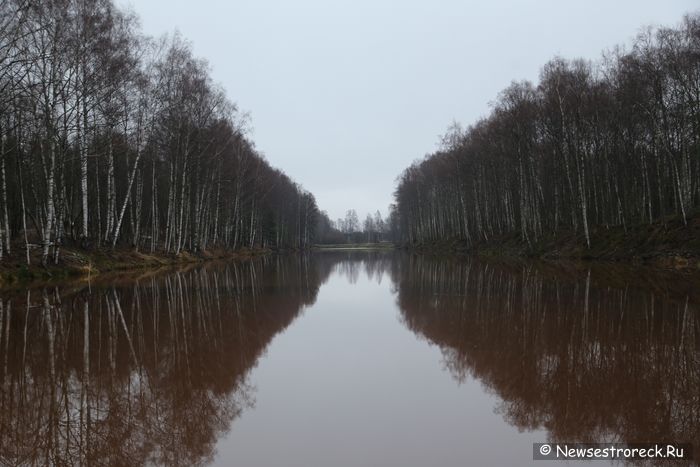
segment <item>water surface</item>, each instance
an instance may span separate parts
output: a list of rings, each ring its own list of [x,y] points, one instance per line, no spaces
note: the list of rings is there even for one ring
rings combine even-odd
[[[312,255],[262,258],[244,263],[217,264],[123,279],[110,284],[83,284],[3,293],[0,315],[0,465],[91,465],[392,466],[531,465],[533,442],[591,442],[700,441],[700,361],[698,296],[691,278],[599,267],[435,260],[389,252],[325,252]]]

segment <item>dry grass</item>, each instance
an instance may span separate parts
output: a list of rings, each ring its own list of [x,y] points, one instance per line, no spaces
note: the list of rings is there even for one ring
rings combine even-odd
[[[41,259],[38,251],[32,251],[30,258],[31,264],[27,267],[25,253],[18,247],[13,255],[0,260],[0,287],[21,287],[33,282],[51,282],[85,278],[91,279],[97,276],[120,271],[155,269],[171,266],[191,264],[217,259],[241,259],[270,252],[266,250],[248,250],[233,252],[222,250],[205,251],[197,254],[182,252],[177,255],[163,252],[151,253],[138,252],[131,249],[101,250],[88,251],[79,249],[62,248],[57,265],[52,261],[45,267],[41,265]]]

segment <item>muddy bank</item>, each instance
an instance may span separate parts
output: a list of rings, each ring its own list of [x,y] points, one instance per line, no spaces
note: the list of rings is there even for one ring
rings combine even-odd
[[[700,269],[700,215],[696,214],[685,223],[680,218],[672,218],[651,224],[645,224],[624,228],[620,226],[597,226],[591,230],[591,244],[589,249],[582,233],[562,231],[555,234],[549,234],[529,243],[518,233],[493,238],[488,241],[471,244],[459,238],[420,244],[407,244],[402,247],[417,252],[440,255],[473,255],[484,256],[579,260],[597,260],[611,262],[622,262],[647,265],[667,269]]]
[[[131,249],[99,250],[62,249],[58,263],[52,262],[44,267],[38,255],[32,255],[30,265],[26,265],[26,258],[23,253],[3,258],[0,262],[0,287],[9,287],[22,286],[37,282],[51,282],[84,277],[90,278],[102,275],[146,269],[156,269],[180,265],[194,264],[206,261],[227,259],[232,260],[242,260],[259,255],[269,254],[271,251],[267,249],[243,249],[235,251],[221,250],[210,250],[197,253],[183,252],[176,254],[161,252],[148,253],[135,251]]]

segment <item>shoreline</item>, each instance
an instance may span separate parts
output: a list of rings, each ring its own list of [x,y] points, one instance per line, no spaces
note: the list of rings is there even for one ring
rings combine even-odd
[[[161,252],[147,253],[135,251],[131,249],[99,250],[85,250],[77,248],[62,248],[58,264],[49,263],[45,268],[38,257],[31,257],[31,264],[27,266],[25,257],[16,255],[0,259],[0,289],[6,289],[33,285],[37,283],[49,284],[69,280],[91,279],[115,273],[135,272],[141,270],[157,270],[170,267],[190,265],[219,260],[229,260],[240,261],[273,253],[268,249],[242,249],[234,251],[222,250],[210,250],[197,253],[183,252],[177,254]]]
[[[316,244],[309,251],[402,251],[435,257],[457,258],[469,256],[505,260],[539,260],[549,262],[574,262],[604,264],[621,264],[646,267],[654,269],[693,272],[700,272],[700,213],[688,218],[687,225],[677,218],[670,218],[651,224],[644,224],[625,229],[619,226],[598,226],[591,230],[591,247],[587,248],[582,233],[566,232],[546,235],[529,244],[521,238],[519,233],[510,233],[471,245],[462,239],[450,239],[414,244],[390,244],[385,242],[368,244]],[[297,250],[241,249],[235,251],[216,249],[193,253],[183,251],[177,255],[160,251],[152,253],[137,252],[129,248],[120,248],[113,250],[88,250],[66,247],[61,250],[59,263],[42,266],[36,252],[31,259],[31,265],[27,266],[21,250],[17,248],[12,256],[6,256],[0,260],[0,289],[15,288],[37,283],[49,283],[95,277],[115,272],[122,273],[196,264],[217,260],[230,260],[237,261],[275,253],[286,254]]]
[[[550,261],[573,261],[628,264],[670,270],[681,270],[700,271],[700,213],[687,219],[687,225],[678,218],[671,218],[650,224],[637,225],[626,229],[620,226],[598,226],[591,229],[591,247],[587,248],[583,234],[564,231],[545,235],[528,244],[518,232],[502,235],[486,241],[471,244],[461,239],[450,239],[414,244],[405,244],[397,247],[410,252],[438,256],[475,256],[499,258],[536,259]]]
[[[312,251],[391,251],[398,248],[392,243],[383,242],[381,243],[361,243],[355,244],[351,243],[345,244],[317,244],[312,247]]]

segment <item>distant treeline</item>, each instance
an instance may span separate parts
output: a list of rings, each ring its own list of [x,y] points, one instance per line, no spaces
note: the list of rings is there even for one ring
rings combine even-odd
[[[407,168],[399,178],[395,208],[403,242],[420,243],[458,238],[470,245],[504,234],[518,232],[528,245],[545,235],[565,230],[578,232],[590,247],[590,231],[594,226],[621,225],[626,229],[633,224],[648,223],[668,215],[678,215],[685,222],[700,202],[700,14],[686,16],[677,28],[648,29],[637,37],[629,52],[619,49],[595,63],[582,60],[553,59],[542,68],[539,83],[514,82],[498,96],[490,115],[463,131],[455,123],[442,140],[442,149]]]
[[[223,89],[212,82],[207,62],[193,55],[190,44],[178,35],[157,40],[143,35],[137,26],[138,18],[115,7],[111,0],[0,0],[0,231],[1,253],[10,254],[15,243],[27,248],[40,247],[43,262],[58,258],[60,245],[71,243],[95,248],[123,244],[152,251],[159,250],[176,253],[215,247],[234,249],[242,247],[305,247],[312,239],[317,211],[315,198],[266,161],[246,136],[246,119],[227,98]]]
[[[361,223],[358,215],[355,209],[351,209],[346,212],[345,218],[339,218],[335,221],[331,220],[324,210],[320,213],[316,227],[316,232],[315,239],[317,243],[322,244],[367,243],[373,243],[385,241],[394,241],[394,231],[395,219],[393,213],[385,220],[378,209],[373,216],[371,213],[366,215],[365,220]]]

